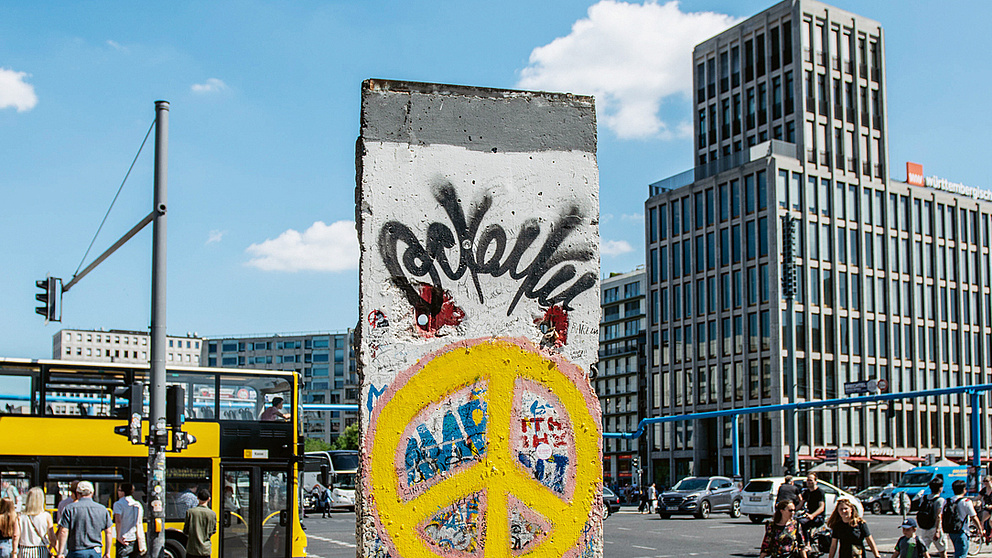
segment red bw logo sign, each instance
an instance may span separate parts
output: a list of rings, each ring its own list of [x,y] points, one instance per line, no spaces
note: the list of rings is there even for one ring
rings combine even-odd
[[[906,165],[906,169],[907,177],[906,182],[913,185],[924,186],[924,177],[922,164],[907,162]]]

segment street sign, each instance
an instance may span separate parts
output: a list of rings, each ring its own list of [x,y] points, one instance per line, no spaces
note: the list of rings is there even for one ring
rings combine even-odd
[[[887,391],[887,389],[888,385],[886,380],[884,379],[879,379],[877,382],[877,387],[879,392],[883,392]]]
[[[859,381],[855,382],[844,382],[844,391],[845,395],[861,394],[865,394],[869,393],[869,381]]]

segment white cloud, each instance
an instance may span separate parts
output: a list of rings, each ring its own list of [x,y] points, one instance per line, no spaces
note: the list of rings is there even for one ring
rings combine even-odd
[[[221,80],[216,78],[208,78],[203,84],[193,84],[190,89],[195,93],[199,93],[204,94],[220,92],[227,90],[228,86]]]
[[[227,232],[215,229],[208,232],[208,238],[205,244],[219,243]]]
[[[245,251],[253,257],[246,264],[265,271],[284,271],[293,272],[306,270],[335,272],[356,269],[358,265],[359,255],[359,245],[354,221],[338,221],[328,225],[321,221],[317,221],[303,233],[291,229],[284,232],[274,239],[268,239],[260,243],[250,245]]]
[[[676,95],[688,95],[692,86],[692,51],[695,45],[726,29],[741,20],[731,16],[712,12],[682,12],[677,1],[660,4],[653,2],[640,4],[608,0],[602,0],[589,8],[586,17],[575,22],[570,33],[532,51],[528,66],[522,70],[517,87],[595,95],[600,120],[621,138],[676,137],[691,135],[691,126],[684,122],[671,125],[661,120],[657,114],[665,98]]]
[[[643,213],[635,213],[633,214],[621,214],[621,221],[638,222],[644,222],[644,217]]]
[[[33,86],[25,81],[29,74],[0,67],[0,109],[9,108],[13,107],[19,112],[28,111],[35,107],[38,101]]]
[[[128,53],[128,48],[112,40],[106,40],[106,44],[112,48],[121,52]]]
[[[617,241],[609,240],[601,240],[600,253],[609,256],[614,256],[632,252],[634,251],[633,247],[626,241],[622,240]]]

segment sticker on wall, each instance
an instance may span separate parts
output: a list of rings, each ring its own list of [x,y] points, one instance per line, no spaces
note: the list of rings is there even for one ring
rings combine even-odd
[[[578,557],[589,545],[589,524],[601,519],[600,431],[597,399],[580,386],[587,386],[581,368],[522,339],[485,339],[457,342],[426,356],[396,379],[375,404],[365,452],[369,474],[364,477],[366,493],[375,494],[371,510],[377,530],[390,555],[404,558],[425,557],[532,555]]]

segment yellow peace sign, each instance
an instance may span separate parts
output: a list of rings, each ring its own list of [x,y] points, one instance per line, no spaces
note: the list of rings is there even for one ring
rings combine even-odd
[[[601,507],[601,455],[598,401],[578,388],[585,383],[580,369],[562,358],[543,356],[529,343],[512,340],[479,340],[457,343],[422,361],[410,371],[409,379],[380,401],[372,419],[369,474],[366,478],[380,535],[404,558],[435,558],[443,555],[427,546],[417,526],[445,507],[476,493],[485,492],[484,557],[492,558],[510,555],[510,496],[542,516],[551,525],[548,535],[527,551],[528,557],[563,556],[580,544],[588,523],[602,516],[591,512]],[[396,456],[408,427],[422,411],[459,391],[481,383],[487,383],[487,449],[476,464],[457,470],[427,489],[408,498],[400,492],[400,476]],[[574,441],[574,488],[561,497],[525,471],[511,453],[511,418],[518,380],[529,381],[549,389],[567,413]]]

